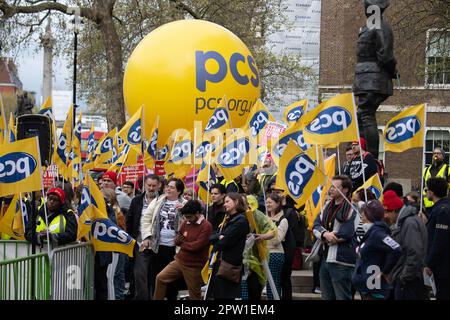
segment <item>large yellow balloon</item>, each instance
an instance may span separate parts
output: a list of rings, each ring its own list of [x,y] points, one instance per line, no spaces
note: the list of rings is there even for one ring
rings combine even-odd
[[[126,108],[131,115],[144,105],[145,109],[144,126],[147,136],[156,119],[159,115],[159,144],[162,145],[175,129],[183,128],[189,131],[193,129],[195,121],[201,120],[204,128],[224,94],[227,98],[233,127],[239,127],[243,125],[254,102],[260,97],[260,76],[253,57],[244,43],[230,31],[216,24],[200,20],[180,20],[159,27],[146,36],[136,48],[127,63],[124,80],[124,93]]]

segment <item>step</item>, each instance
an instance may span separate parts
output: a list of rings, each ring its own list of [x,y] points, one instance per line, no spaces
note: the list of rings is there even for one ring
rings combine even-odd
[[[321,300],[321,296],[320,294],[308,293],[299,293],[293,292],[292,297],[293,300],[310,300],[308,301],[315,300]]]

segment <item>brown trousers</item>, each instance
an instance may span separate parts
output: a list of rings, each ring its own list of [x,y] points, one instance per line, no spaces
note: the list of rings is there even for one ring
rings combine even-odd
[[[185,266],[178,261],[174,260],[170,263],[157,275],[156,280],[155,290],[153,300],[163,300],[165,296],[168,284],[177,280],[183,277],[186,283],[189,292],[189,296],[191,300],[201,300],[201,286],[203,285],[203,281],[201,275],[202,267],[189,267]]]

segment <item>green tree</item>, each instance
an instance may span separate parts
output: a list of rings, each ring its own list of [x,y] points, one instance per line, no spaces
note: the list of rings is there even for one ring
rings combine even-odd
[[[300,57],[296,55],[273,54],[267,46],[267,41],[270,34],[282,26],[286,27],[287,23],[283,14],[285,0],[188,0],[184,1],[174,0],[91,0],[41,1],[19,0],[0,0],[0,22],[2,27],[1,36],[6,39],[5,44],[7,49],[12,50],[23,47],[36,31],[41,31],[46,20],[50,14],[56,17],[54,24],[59,31],[57,35],[58,51],[71,57],[73,48],[68,18],[68,7],[78,6],[84,23],[79,33],[78,74],[79,92],[93,109],[105,111],[109,127],[121,127],[125,121],[123,86],[124,65],[135,47],[148,33],[165,23],[181,19],[204,19],[221,25],[233,32],[246,44],[254,55],[261,74],[263,100],[267,97],[271,87],[282,87],[286,81],[301,84],[310,70],[301,66]]]

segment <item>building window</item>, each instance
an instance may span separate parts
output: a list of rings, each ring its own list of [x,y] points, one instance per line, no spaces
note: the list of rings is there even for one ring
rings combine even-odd
[[[443,148],[443,149],[446,154],[446,161],[448,164],[448,159],[450,144],[450,134],[449,130],[428,130],[426,136],[426,142],[425,151],[426,157],[425,159],[426,165],[430,165],[432,162],[432,155],[434,148],[439,147]]]
[[[427,43],[426,81],[428,85],[450,85],[450,30],[445,31],[428,31]]]

